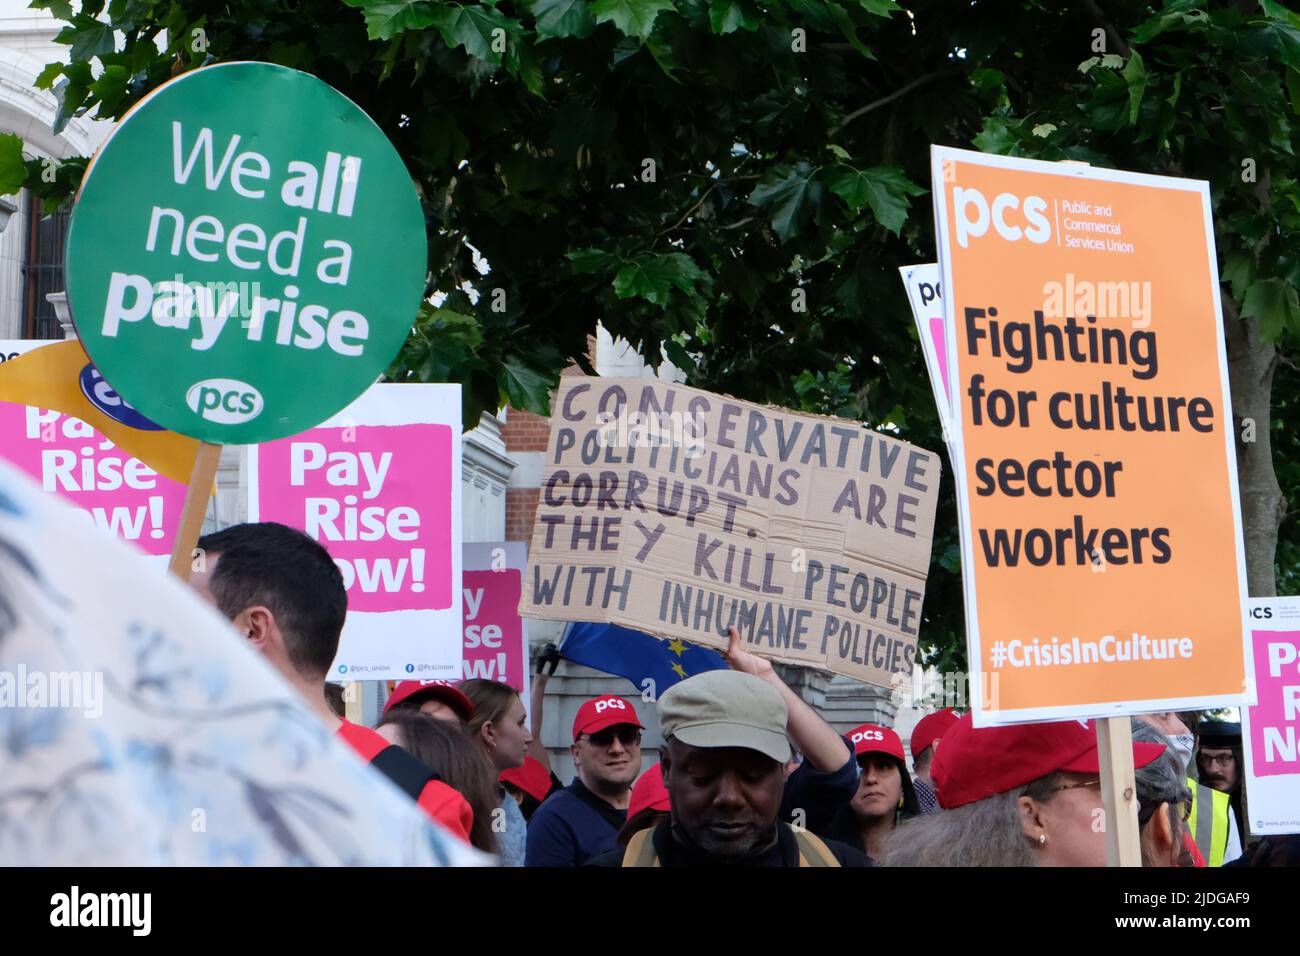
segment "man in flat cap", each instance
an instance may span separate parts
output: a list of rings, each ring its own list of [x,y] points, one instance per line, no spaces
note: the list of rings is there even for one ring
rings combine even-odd
[[[675,866],[741,866],[746,867],[865,866],[864,854],[836,841],[824,840],[779,820],[784,782],[784,768],[791,755],[786,730],[788,715],[784,700],[772,686],[754,675],[726,669],[697,674],[673,686],[659,699],[658,714],[665,745],[660,752],[660,765],[671,803],[670,818],[633,836],[625,849],[614,850],[592,859],[591,865],[634,867]]]

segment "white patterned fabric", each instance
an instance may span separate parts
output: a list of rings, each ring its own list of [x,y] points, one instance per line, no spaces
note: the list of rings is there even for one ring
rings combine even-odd
[[[407,796],[361,761],[308,711],[300,699],[215,611],[128,546],[94,528],[87,518],[0,461],[0,865],[468,865],[492,862],[433,824]]]

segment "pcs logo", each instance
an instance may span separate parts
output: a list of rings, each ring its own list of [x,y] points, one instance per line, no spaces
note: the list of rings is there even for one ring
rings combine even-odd
[[[1045,244],[1051,237],[1051,222],[1045,215],[1046,201],[1038,196],[1029,196],[1023,200],[1011,193],[1001,193],[994,198],[991,205],[980,190],[953,186],[952,198],[955,232],[959,246],[966,249],[969,239],[985,236],[991,223],[997,234],[1007,241],[1019,241],[1022,237],[1036,244]]]
[[[1251,607],[1249,612],[1251,617],[1256,620],[1267,619],[1271,619],[1273,615],[1271,607],[1267,606],[1259,607]]]
[[[253,420],[264,410],[263,398],[254,387],[238,380],[228,379],[209,379],[193,384],[186,393],[186,402],[189,408],[204,419],[222,424],[240,424]]]

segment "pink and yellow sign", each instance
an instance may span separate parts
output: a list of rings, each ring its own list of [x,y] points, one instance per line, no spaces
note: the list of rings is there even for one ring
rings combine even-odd
[[[36,480],[46,492],[56,493],[88,515],[99,528],[133,544],[148,555],[169,555],[179,522],[187,486],[158,473],[82,419],[45,407],[1,401],[0,406],[0,456]],[[104,403],[104,396],[116,399],[97,379],[86,396],[81,394],[77,375],[69,374],[59,387],[76,395],[90,414]],[[13,358],[47,344],[39,341],[9,341],[0,344],[0,353]],[[39,396],[48,399],[55,394],[48,389]],[[94,373],[83,355],[80,364]],[[56,343],[62,355],[65,343]],[[152,437],[144,432],[142,441]]]

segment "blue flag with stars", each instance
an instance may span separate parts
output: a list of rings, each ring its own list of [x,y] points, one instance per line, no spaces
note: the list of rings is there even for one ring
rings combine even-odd
[[[576,663],[626,678],[642,690],[646,679],[653,680],[657,694],[687,677],[706,671],[728,668],[721,652],[675,639],[658,638],[629,628],[604,623],[574,622],[568,624],[559,649],[561,656]]]

